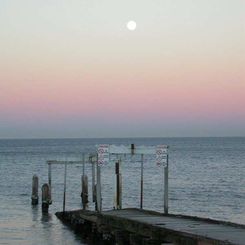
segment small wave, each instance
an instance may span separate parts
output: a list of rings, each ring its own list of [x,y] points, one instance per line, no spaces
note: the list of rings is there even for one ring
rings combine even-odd
[[[28,196],[30,195],[26,193],[22,193],[18,196]]]

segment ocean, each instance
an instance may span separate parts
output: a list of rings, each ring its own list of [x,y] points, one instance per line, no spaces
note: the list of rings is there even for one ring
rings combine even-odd
[[[38,206],[31,206],[31,191],[32,175],[37,174],[39,178],[39,190],[41,185],[48,182],[48,171],[47,160],[82,160],[82,153],[94,152],[97,144],[118,144],[152,145],[165,144],[169,145],[169,212],[204,217],[245,224],[245,137],[215,138],[207,137],[205,138],[134,138],[92,139],[12,139],[0,140],[0,244],[23,244],[27,245],[36,244],[65,244],[69,245],[86,244],[81,238],[56,218],[55,212],[62,210],[63,201],[64,169],[62,165],[52,167],[52,196],[53,202],[47,215],[42,214],[40,202]],[[162,167],[157,166],[153,157],[144,161],[144,208],[163,212],[163,174]],[[140,162],[135,158],[122,161],[123,207],[140,207]],[[83,170],[82,165],[77,164],[67,167],[67,181],[66,210],[77,209],[81,208],[81,175]],[[115,171],[113,163],[101,167],[102,181],[102,204],[104,210],[113,208],[114,201]],[[85,165],[85,171],[89,179],[89,209],[95,208],[91,198],[91,165]]]

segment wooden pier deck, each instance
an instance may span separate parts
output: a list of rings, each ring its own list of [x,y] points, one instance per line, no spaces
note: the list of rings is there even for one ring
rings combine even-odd
[[[61,220],[71,225],[78,233],[83,233],[87,239],[90,235],[90,240],[105,242],[105,244],[125,244],[136,245],[157,244],[194,245],[245,245],[245,226],[231,223],[193,217],[178,215],[174,215],[170,214],[166,215],[156,212],[138,209],[121,209],[101,212],[87,211],[80,210],[65,212],[60,212],[56,214]]]

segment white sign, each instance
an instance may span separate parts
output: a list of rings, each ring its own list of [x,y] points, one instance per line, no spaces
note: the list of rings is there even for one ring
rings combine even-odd
[[[157,166],[165,166],[167,165],[168,157],[168,146],[166,145],[148,146],[144,146],[124,145],[115,145],[103,144],[97,146],[98,148],[98,163],[99,165],[103,165],[109,163],[110,159],[110,154],[113,155],[132,155],[136,154],[151,155],[155,155],[156,157],[156,162]]]
[[[167,165],[168,157],[167,153],[167,149],[166,145],[157,145],[156,148],[156,162],[157,166],[165,166]]]
[[[99,165],[103,165],[109,163],[109,145],[107,144],[102,144],[104,145],[99,145],[98,148],[98,163]]]

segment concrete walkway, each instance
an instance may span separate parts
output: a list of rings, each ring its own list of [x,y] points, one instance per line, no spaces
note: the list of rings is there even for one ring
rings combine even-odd
[[[153,212],[135,209],[126,209],[124,210],[115,210],[111,211],[103,212],[103,215],[110,216],[112,219],[116,217],[120,219],[129,220],[129,221],[147,224],[155,228],[155,227],[160,228],[167,231],[185,236],[196,238],[200,241],[200,245],[202,240],[207,242],[207,244],[228,244],[245,245],[245,226],[228,223],[209,220],[178,215],[162,215],[156,212]],[[140,230],[136,232],[145,234],[145,230],[141,232]]]

